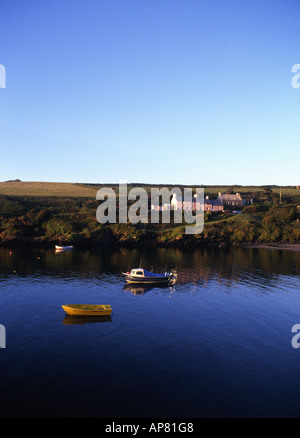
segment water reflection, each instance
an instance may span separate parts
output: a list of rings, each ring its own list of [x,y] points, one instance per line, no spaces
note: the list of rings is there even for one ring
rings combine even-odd
[[[95,323],[112,322],[112,320],[111,316],[69,316],[67,314],[62,322],[62,324],[67,325],[79,325]]]
[[[56,249],[54,253],[56,254],[54,255],[63,254],[67,253],[67,254],[72,252],[74,250],[72,249],[68,249],[60,250]]]
[[[155,286],[135,285],[127,284],[123,287],[123,291],[127,292],[126,291],[130,292],[135,295],[140,295],[145,293],[148,292],[156,290],[158,291],[162,290],[163,291],[169,291],[173,292],[175,290],[174,285],[163,285]]]
[[[59,277],[67,280],[71,278],[86,278],[97,281],[119,282],[121,271],[126,272],[139,265],[142,257],[144,268],[156,272],[177,272],[177,285],[189,283],[205,286],[212,281],[234,283],[248,283],[255,282],[263,287],[277,284],[279,277],[283,275],[293,277],[297,276],[300,271],[300,253],[288,251],[248,248],[185,250],[173,249],[162,249],[143,251],[136,249],[116,249],[112,251],[107,250],[62,252],[57,256],[53,250],[34,250],[30,249],[22,250],[11,250],[4,248],[0,248],[0,282],[7,276],[15,275],[22,276],[34,275]]]

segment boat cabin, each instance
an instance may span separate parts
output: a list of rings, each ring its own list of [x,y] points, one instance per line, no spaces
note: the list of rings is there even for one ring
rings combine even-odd
[[[145,277],[144,276],[144,270],[140,268],[136,269],[132,269],[130,272],[130,275],[137,276]]]

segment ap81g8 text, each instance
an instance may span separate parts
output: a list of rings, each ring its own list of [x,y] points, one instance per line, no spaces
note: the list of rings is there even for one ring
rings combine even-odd
[[[150,428],[149,426],[148,432],[177,432],[192,433],[194,428],[193,423],[183,423],[185,422],[179,423],[164,423],[160,422],[158,423],[151,423]]]

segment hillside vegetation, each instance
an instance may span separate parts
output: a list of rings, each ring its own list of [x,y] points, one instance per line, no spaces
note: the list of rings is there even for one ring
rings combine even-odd
[[[285,242],[295,243],[300,241],[300,191],[294,187],[279,188],[275,186],[261,187],[247,187],[235,186],[229,187],[213,186],[205,187],[205,194],[213,198],[220,192],[234,193],[239,192],[248,202],[241,210],[242,214],[237,214],[229,209],[223,213],[205,213],[205,224],[203,232],[198,235],[186,235],[185,224],[106,224],[99,224],[96,219],[96,210],[99,204],[96,200],[96,194],[101,185],[83,184],[26,182],[12,181],[0,184],[0,245],[28,245],[45,246],[63,243],[87,246],[93,245],[152,246],[174,246],[239,245],[244,243]],[[150,186],[144,185],[149,194]],[[127,187],[141,186],[134,184]],[[118,185],[112,185],[116,190]]]

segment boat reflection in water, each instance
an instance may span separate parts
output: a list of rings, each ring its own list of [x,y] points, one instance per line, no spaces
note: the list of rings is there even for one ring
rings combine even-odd
[[[65,317],[63,321],[62,320],[62,324],[67,325],[78,325],[94,323],[112,322],[112,320],[111,316],[73,316],[65,315]]]
[[[152,286],[140,285],[136,284],[136,285],[131,284],[127,284],[123,287],[123,291],[128,291],[135,295],[140,295],[150,291],[158,290],[162,289],[164,292],[167,291],[174,291],[174,287],[167,284],[166,285]]]
[[[56,254],[54,255],[61,254],[72,254],[73,252],[73,250],[59,250],[55,249],[54,253]]]

